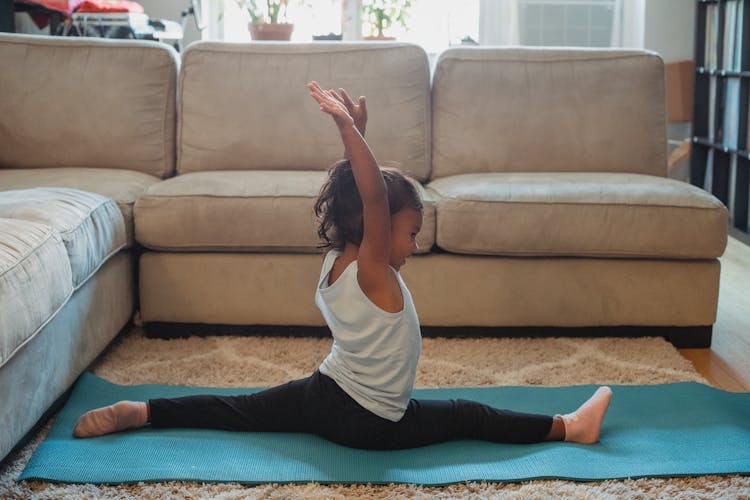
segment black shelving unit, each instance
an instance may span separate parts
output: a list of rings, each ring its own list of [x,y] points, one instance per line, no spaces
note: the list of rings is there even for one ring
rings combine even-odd
[[[690,179],[692,184],[707,189],[730,208],[730,234],[750,245],[748,197],[750,193],[750,141],[748,137],[748,112],[750,88],[750,0],[697,0],[695,40],[695,87],[692,126],[693,130]]]

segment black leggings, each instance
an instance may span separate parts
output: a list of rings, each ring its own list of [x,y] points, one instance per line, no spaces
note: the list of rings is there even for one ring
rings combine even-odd
[[[168,399],[153,399],[149,401],[150,420],[153,427],[161,428],[172,427],[207,428],[237,431],[313,433],[348,447],[385,450],[411,448],[458,439],[473,439],[507,443],[530,443],[543,441],[551,431],[552,417],[499,410],[476,402],[464,400],[411,400],[401,421],[394,422],[378,416],[364,408],[343,391],[334,380],[316,371],[312,376],[252,394],[241,396],[192,396]]]

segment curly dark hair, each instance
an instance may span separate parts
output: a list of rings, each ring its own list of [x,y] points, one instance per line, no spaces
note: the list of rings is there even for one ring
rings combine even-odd
[[[363,207],[350,162],[346,160],[340,160],[330,167],[327,181],[323,186],[314,207],[315,213],[319,221],[317,232],[322,241],[318,248],[329,248],[343,251],[346,241],[360,246],[363,236]],[[405,208],[422,211],[423,206],[419,193],[413,182],[397,169],[380,167],[387,188],[389,211],[394,214]]]

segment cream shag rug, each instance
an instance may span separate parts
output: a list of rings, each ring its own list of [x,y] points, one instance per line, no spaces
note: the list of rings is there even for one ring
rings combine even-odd
[[[442,387],[508,385],[650,384],[686,381],[706,382],[670,344],[660,338],[618,339],[428,339],[424,341],[416,382],[417,387]],[[16,479],[36,447],[44,438],[52,423],[47,423],[27,445],[7,459],[0,469],[0,498],[219,498],[392,498],[396,497],[489,498],[547,497],[592,498],[715,497],[750,498],[750,477],[734,476],[635,480],[582,483],[555,480],[518,483],[468,483],[436,488],[407,485],[374,486],[368,485],[322,485],[318,484],[245,486],[237,484],[206,484],[171,482],[113,486],[54,484],[34,481],[17,483]],[[234,387],[268,386],[307,376],[317,367],[330,348],[331,339],[304,338],[216,337],[168,340],[146,339],[139,329],[134,329],[117,340],[91,368],[95,373],[117,384],[155,383],[184,385]]]

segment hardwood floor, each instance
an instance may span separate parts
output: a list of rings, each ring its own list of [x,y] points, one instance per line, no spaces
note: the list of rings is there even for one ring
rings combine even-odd
[[[730,236],[725,254],[720,258],[721,266],[720,288],[717,320],[714,326],[712,345],[710,349],[680,349],[680,353],[691,361],[699,372],[715,386],[728,391],[750,391],[750,247]]]

